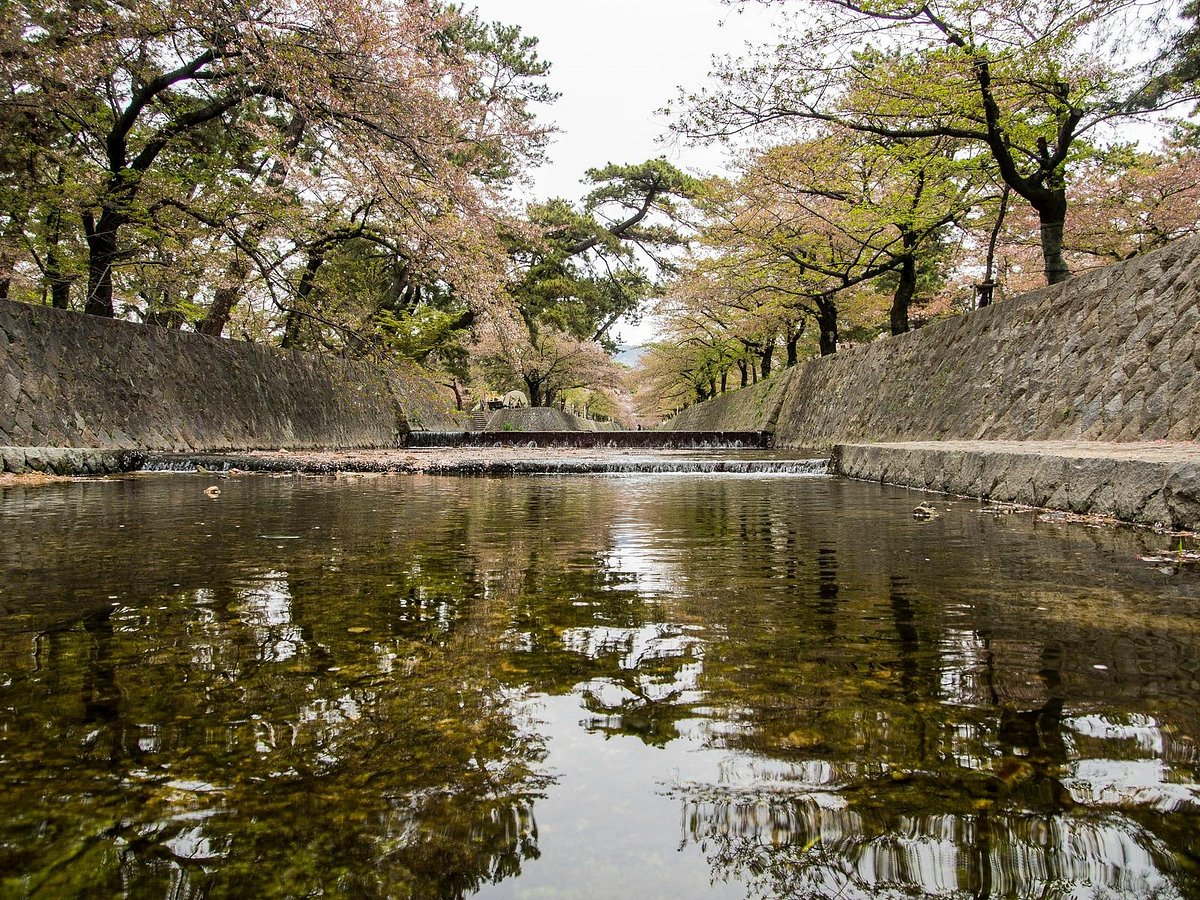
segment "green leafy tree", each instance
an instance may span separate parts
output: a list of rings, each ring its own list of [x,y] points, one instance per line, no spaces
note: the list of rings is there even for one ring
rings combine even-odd
[[[529,220],[539,230],[536,236],[516,245],[513,253],[523,275],[509,290],[526,325],[534,335],[542,325],[550,325],[581,340],[595,341],[612,347],[610,331],[621,317],[637,315],[642,303],[659,288],[654,274],[672,270],[668,253],[687,244],[687,237],[680,226],[688,214],[687,202],[699,196],[702,184],[660,158],[633,165],[609,165],[587,171],[587,181],[595,186],[584,198],[581,209],[560,198],[530,207]]]
[[[754,58],[727,62],[716,72],[717,86],[689,98],[689,110],[677,127],[694,137],[731,136],[759,127],[827,124],[895,140],[955,138],[988,153],[1001,179],[1037,212],[1046,281],[1054,284],[1070,275],[1063,254],[1063,229],[1067,212],[1067,188],[1074,165],[1087,154],[1086,138],[1097,127],[1127,113],[1124,101],[1137,68],[1122,51],[1129,44],[1127,13],[1133,6],[1125,0],[1074,0],[1049,5],[1028,0],[1002,4],[972,0],[944,0],[930,3],[818,0],[779,46]]]
[[[522,387],[534,406],[548,405],[567,390],[582,388],[614,388],[620,375],[607,356],[616,348],[610,330],[623,317],[636,318],[644,302],[660,289],[658,276],[672,269],[671,252],[686,245],[688,237],[684,229],[692,200],[701,195],[702,183],[659,158],[634,165],[609,165],[586,172],[593,187],[579,206],[558,198],[528,208],[529,229],[514,230],[509,251],[518,275],[510,281],[507,293],[516,314],[489,316],[478,349],[490,381],[497,387]]]
[[[1135,108],[1152,108],[1162,105],[1167,101],[1190,102],[1200,99],[1200,90],[1197,86],[1200,81],[1200,2],[1189,0],[1176,9],[1168,8],[1163,11],[1164,27],[1169,33],[1165,47],[1150,64],[1145,82],[1136,89],[1129,104]]]

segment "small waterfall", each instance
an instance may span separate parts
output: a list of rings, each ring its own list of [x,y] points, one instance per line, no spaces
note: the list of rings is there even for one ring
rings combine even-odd
[[[290,456],[270,457],[236,454],[147,452],[138,470],[146,472],[187,472],[200,474],[213,473],[220,477],[234,470],[246,472],[287,472],[303,470],[315,473],[336,471],[337,467],[334,463],[309,459],[303,467],[298,466],[298,458]],[[384,466],[366,466],[365,470],[386,471]]]
[[[456,461],[442,466],[434,465],[424,469],[429,474],[526,475],[546,475],[705,474],[819,476],[828,474],[828,458],[796,459],[709,459],[607,458],[598,457],[587,459],[535,459],[472,461]]]
[[[750,458],[634,456],[611,456],[601,453],[589,457],[557,458],[552,454],[542,454],[514,459],[478,459],[465,456],[440,462],[435,458],[419,461],[390,459],[386,457],[350,460],[303,455],[259,456],[232,454],[147,453],[140,471],[207,473],[220,477],[232,470],[247,472],[290,472],[314,474],[333,474],[337,471],[482,476],[542,475],[703,474],[815,476],[828,473],[828,458]]]

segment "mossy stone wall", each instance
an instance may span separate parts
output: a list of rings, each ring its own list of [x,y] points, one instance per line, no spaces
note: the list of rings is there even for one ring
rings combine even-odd
[[[23,447],[67,447],[112,450],[141,449],[181,451],[392,446],[408,430],[454,428],[452,394],[417,370],[385,370],[367,363],[298,352],[11,302],[0,302],[0,445]]]
[[[1122,442],[1200,439],[1200,238],[1191,238],[1135,259],[1081,275],[1062,284],[1034,291],[971,313],[795,366],[754,387],[733,392],[681,412],[666,427],[677,430],[774,429],[777,447],[828,447],[836,444],[928,440],[1078,440]]]

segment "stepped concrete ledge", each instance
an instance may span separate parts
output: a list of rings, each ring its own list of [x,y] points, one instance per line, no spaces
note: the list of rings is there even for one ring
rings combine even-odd
[[[1163,441],[1128,443],[1069,441],[982,441],[948,440],[838,445],[833,450],[829,469],[836,475],[936,491],[956,495],[1058,510],[1077,514],[1109,516],[1123,521],[1178,530],[1200,531],[1200,443]]]

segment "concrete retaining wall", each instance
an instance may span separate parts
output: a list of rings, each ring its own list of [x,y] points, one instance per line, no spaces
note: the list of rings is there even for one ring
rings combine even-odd
[[[539,431],[572,432],[611,431],[614,427],[609,423],[603,423],[584,419],[557,409],[544,407],[520,408],[496,410],[490,414],[485,430],[491,432],[535,432]]]
[[[452,395],[418,371],[386,371],[365,362],[295,352],[16,303],[0,301],[0,446],[89,449],[111,451],[143,449],[188,451],[246,449],[392,446],[409,429],[454,428]]]
[[[1200,451],[1174,444],[1120,444],[1052,442],[962,442],[952,441],[843,445],[834,448],[830,468],[837,475],[880,481],[959,495],[1088,515],[1102,515],[1140,524],[1190,531],[1200,531]]]
[[[753,387],[728,394],[680,413],[667,427],[678,430],[774,429],[777,447],[826,447],[842,443],[960,439],[981,440],[1195,441],[1200,438],[1200,239],[1187,239],[1167,248],[913,332],[803,363]]]

